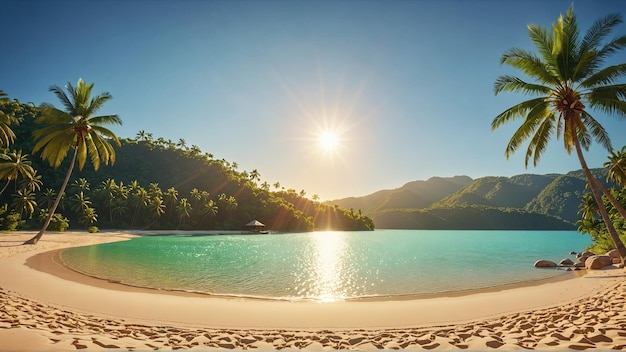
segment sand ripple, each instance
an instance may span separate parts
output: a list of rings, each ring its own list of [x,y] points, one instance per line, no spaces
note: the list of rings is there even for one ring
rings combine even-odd
[[[45,339],[51,350],[94,350],[221,349],[308,349],[312,350],[331,349],[355,350],[392,349],[456,349],[478,350],[491,349],[566,349],[575,350],[598,349],[626,349],[626,282],[619,282],[601,297],[591,297],[558,307],[502,316],[494,319],[456,325],[400,329],[372,330],[361,329],[336,331],[326,330],[276,330],[188,328],[140,324],[121,319],[109,319],[68,311],[61,308],[31,300],[0,288],[0,331],[22,333],[24,329],[37,332],[41,339]]]

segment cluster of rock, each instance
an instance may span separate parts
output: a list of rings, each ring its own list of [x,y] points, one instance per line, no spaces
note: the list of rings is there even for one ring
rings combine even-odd
[[[568,258],[561,260],[558,264],[549,260],[539,260],[535,262],[534,267],[538,268],[561,267],[574,268],[574,270],[579,270],[583,268],[590,270],[602,269],[603,268],[615,264],[619,266],[622,265],[622,261],[618,251],[614,249],[603,255],[597,255],[589,251],[585,251],[577,254],[573,252],[570,254],[576,254],[577,261],[575,262]]]

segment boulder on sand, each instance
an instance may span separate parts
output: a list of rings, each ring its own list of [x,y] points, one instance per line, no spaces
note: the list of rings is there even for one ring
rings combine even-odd
[[[558,265],[554,262],[547,260],[539,260],[535,262],[534,267],[538,268],[555,267]]]
[[[589,257],[585,262],[585,267],[592,270],[601,269],[606,266],[612,265],[613,263],[612,258],[606,255],[596,255]]]
[[[561,260],[559,264],[562,266],[570,266],[574,265],[574,263],[571,259],[567,258],[566,258],[562,260]]]

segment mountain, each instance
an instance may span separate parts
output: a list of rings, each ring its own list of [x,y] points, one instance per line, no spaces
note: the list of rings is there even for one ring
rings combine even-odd
[[[360,209],[366,215],[372,218],[377,228],[432,229],[526,229],[566,230],[574,229],[574,224],[579,218],[577,213],[581,198],[585,191],[586,179],[580,170],[562,174],[549,174],[545,175],[523,174],[510,177],[498,177],[492,176],[475,179],[465,176],[457,176],[449,178],[434,177],[427,180],[410,182],[397,189],[379,191],[370,195],[334,200],[327,203],[350,209]],[[600,181],[606,179],[606,170],[602,169],[591,170]]]

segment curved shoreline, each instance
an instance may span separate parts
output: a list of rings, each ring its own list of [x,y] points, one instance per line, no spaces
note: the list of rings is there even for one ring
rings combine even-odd
[[[543,349],[626,348],[626,309],[626,276],[623,270],[600,270],[580,278],[460,296],[387,301],[317,303],[309,302],[274,302],[164,294],[160,291],[138,292],[134,290],[120,291],[109,287],[97,287],[59,277],[32,269],[23,263],[37,254],[68,247],[127,239],[133,235],[114,233],[93,235],[83,234],[47,234],[37,246],[20,246],[31,234],[18,233],[0,236],[0,266],[12,275],[0,275],[0,304],[5,308],[0,313],[0,340],[5,350],[74,350],[83,346],[89,349],[152,349],[156,347],[167,349],[201,347],[207,348],[316,349],[436,348],[441,349],[501,349],[538,348]]]
[[[238,299],[274,302],[289,302],[293,303],[304,302],[320,303],[353,302],[401,301],[448,297],[457,297],[490,292],[497,292],[517,288],[534,286],[578,278],[586,275],[586,270],[568,271],[564,270],[553,277],[522,281],[487,287],[443,292],[393,295],[384,295],[352,298],[329,302],[323,302],[313,299],[295,299],[262,297],[239,295],[226,295],[184,290],[162,289],[131,284],[107,279],[81,272],[64,263],[60,255],[65,248],[37,254],[26,259],[25,265],[35,270],[53,275],[62,279],[102,288],[123,291],[168,294],[180,296],[191,296],[226,299]]]

